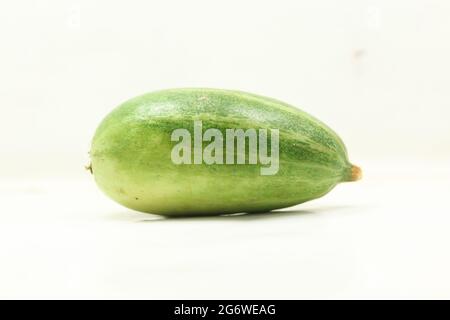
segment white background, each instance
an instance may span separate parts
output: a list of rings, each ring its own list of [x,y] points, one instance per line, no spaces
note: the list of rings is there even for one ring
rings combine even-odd
[[[450,185],[450,1],[381,1],[255,1],[46,1],[4,1],[0,3],[0,298],[450,298],[450,207],[448,200]],[[98,190],[91,176],[83,170],[92,135],[99,122],[113,107],[134,96],[162,88],[199,86],[244,90],[284,100],[318,117],[339,133],[347,145],[352,162],[361,166],[365,174],[363,182],[340,185],[326,197],[275,213],[247,216],[183,219],[168,219],[133,212],[112,202]]]

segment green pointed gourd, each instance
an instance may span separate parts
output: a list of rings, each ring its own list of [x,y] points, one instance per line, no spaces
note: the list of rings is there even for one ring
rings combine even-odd
[[[362,171],[348,161],[346,149],[341,139],[333,131],[320,121],[290,105],[273,99],[239,91],[194,88],[164,90],[143,95],[125,102],[110,113],[99,126],[92,141],[90,168],[100,189],[117,202],[129,208],[144,212],[172,216],[209,215],[245,212],[261,212],[291,206],[323,196],[341,182],[359,180]],[[244,135],[239,149],[239,138],[231,135],[241,128]],[[226,149],[232,145],[235,149]]]

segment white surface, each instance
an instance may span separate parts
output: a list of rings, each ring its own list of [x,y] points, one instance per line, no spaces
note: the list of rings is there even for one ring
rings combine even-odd
[[[449,259],[450,120],[450,0],[330,0],[310,1],[288,0],[236,0],[222,1],[200,0],[117,1],[97,0],[0,1],[0,297],[232,298],[450,298]],[[136,95],[167,87],[214,87],[244,90],[284,100],[318,117],[339,133],[348,148],[351,161],[363,167],[366,178],[360,183],[342,185],[322,199],[276,214],[220,218],[166,220],[131,212],[113,203],[98,191],[91,178],[79,170],[87,161],[90,140],[98,123],[113,107]]]
[[[204,218],[170,219],[132,212],[115,204],[100,193],[89,175],[80,179],[64,180],[4,181],[0,187],[1,218],[0,223],[0,298],[180,298],[184,299],[249,298],[450,298],[450,206],[448,200],[450,185],[450,166],[436,163],[431,168],[426,164],[405,165],[392,163],[381,166],[377,163],[364,162],[365,180],[341,185],[324,198],[292,208],[268,214]]]

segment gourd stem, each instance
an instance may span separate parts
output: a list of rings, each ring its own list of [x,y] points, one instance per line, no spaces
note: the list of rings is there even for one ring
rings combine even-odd
[[[361,168],[355,165],[352,165],[351,169],[351,173],[350,178],[348,181],[357,181],[361,179],[362,177],[362,172]]]

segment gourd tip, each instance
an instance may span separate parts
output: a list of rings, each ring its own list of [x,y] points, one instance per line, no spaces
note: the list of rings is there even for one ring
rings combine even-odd
[[[88,164],[90,165],[86,165],[85,168],[85,169],[91,173],[92,175],[93,173],[92,162],[90,163]]]
[[[357,181],[361,179],[362,179],[362,172],[361,168],[355,165],[352,165],[351,170],[351,174],[350,181]]]

